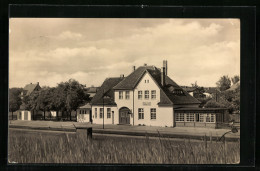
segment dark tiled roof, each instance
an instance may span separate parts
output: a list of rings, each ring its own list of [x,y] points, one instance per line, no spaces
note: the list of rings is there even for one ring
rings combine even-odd
[[[90,87],[88,88],[87,88],[86,92],[89,93],[96,93],[99,89],[101,87]]]
[[[182,89],[188,92],[192,92],[197,89],[196,88],[196,87],[182,87]]]
[[[103,105],[103,91],[104,93],[104,104],[107,105],[116,105],[116,103],[114,101],[114,92],[113,87],[117,85],[118,83],[124,79],[125,78],[116,77],[118,78],[108,78],[104,81],[102,85],[96,94],[91,101],[91,104],[94,105]]]
[[[182,95],[181,93],[180,95],[172,93],[168,88],[172,86],[175,90],[183,90],[180,86],[169,77],[167,75],[165,78],[165,82],[166,86],[162,86],[161,81],[161,74],[160,70],[156,69],[157,70],[151,70],[147,69],[147,70],[154,79],[157,84],[161,89],[161,93],[160,91],[161,97],[159,105],[160,104],[198,104],[202,103],[195,98],[185,91],[184,90]]]
[[[123,90],[121,89],[127,90],[127,89],[131,90],[135,88],[136,84],[137,85],[141,78],[144,74],[147,68],[148,69],[154,69],[157,67],[151,66],[142,66],[136,69],[136,70],[126,77],[126,79],[125,79],[119,83],[119,84],[114,87],[114,89],[119,89]]]
[[[30,83],[32,84],[28,84],[24,87],[23,92],[26,96],[27,95],[31,94],[31,92],[35,90],[35,89],[38,85],[38,83],[36,84],[34,84]]]
[[[128,90],[134,89],[141,79],[143,75],[147,72],[150,74],[160,88],[160,97],[161,97],[159,105],[163,105],[182,104],[199,104],[200,102],[185,91],[182,92],[185,94],[180,95],[174,94],[167,88],[172,87],[176,90],[183,90],[179,85],[167,76],[165,78],[165,82],[166,86],[162,86],[161,81],[161,70],[157,68],[154,66],[141,66],[133,72],[122,81],[114,87],[114,89],[121,90],[126,89],[130,89]]]

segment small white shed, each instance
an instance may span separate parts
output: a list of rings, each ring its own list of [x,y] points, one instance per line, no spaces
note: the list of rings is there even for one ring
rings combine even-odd
[[[77,108],[77,122],[90,122],[91,116],[91,105],[88,103],[80,107],[79,108],[78,110]]]

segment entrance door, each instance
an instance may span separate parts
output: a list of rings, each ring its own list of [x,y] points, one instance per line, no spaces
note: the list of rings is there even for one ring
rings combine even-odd
[[[129,109],[124,107],[125,108],[121,108],[119,111],[119,124],[130,124],[130,110]]]

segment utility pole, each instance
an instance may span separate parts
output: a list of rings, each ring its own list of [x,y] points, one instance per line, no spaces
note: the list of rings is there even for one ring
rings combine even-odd
[[[103,91],[103,97],[102,95],[103,99],[103,130],[104,128],[104,88]]]

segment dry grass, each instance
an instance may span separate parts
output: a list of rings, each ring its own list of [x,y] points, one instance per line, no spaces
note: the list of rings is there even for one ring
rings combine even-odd
[[[78,136],[75,134],[69,134],[65,133],[57,135],[50,135],[53,133],[44,134],[38,133],[34,135],[19,131],[10,131],[9,142],[9,162],[28,163],[104,163],[139,164],[213,164],[238,163],[240,159],[240,142],[216,142],[201,140],[203,141],[179,140],[171,140],[163,137],[152,139],[147,136],[143,139],[138,138],[104,137],[101,136],[97,137],[93,136],[93,140],[86,140],[86,137]]]

